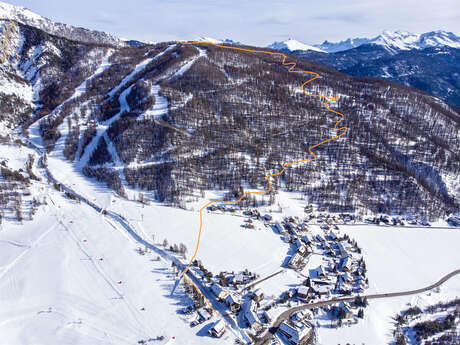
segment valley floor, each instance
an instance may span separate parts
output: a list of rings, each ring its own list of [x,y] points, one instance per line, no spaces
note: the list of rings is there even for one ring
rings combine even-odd
[[[153,341],[156,345],[176,341],[180,344],[230,344],[241,335],[230,327],[220,340],[209,338],[207,332],[215,318],[195,328],[189,327],[190,319],[178,311],[191,302],[180,287],[170,296],[176,277],[170,262],[159,258],[152,251],[140,256],[136,250],[141,246],[122,227],[85,204],[73,201],[43,182],[42,188],[49,204],[40,207],[34,220],[22,223],[5,222],[0,233],[0,333],[5,344],[135,344],[139,341],[164,336],[163,340]],[[366,293],[396,292],[423,287],[436,281],[443,275],[460,267],[460,257],[457,250],[460,234],[458,229],[387,228],[370,225],[340,226],[341,231],[354,238],[362,249],[366,261],[370,288]],[[263,277],[281,270],[289,248],[271,228],[262,226],[252,230],[243,228],[244,218],[227,214],[205,214],[206,222],[198,256],[204,266],[216,274],[221,271],[239,271],[247,268]],[[56,178],[105,209],[116,212],[126,218],[142,238],[159,246],[165,238],[171,244],[184,243],[188,249],[187,258],[192,254],[196,244],[199,221],[198,212],[171,208],[156,204],[146,205],[118,198],[101,184],[84,177],[68,163],[50,155],[47,163]],[[409,297],[401,297],[371,301],[364,318],[358,324],[335,329],[320,321],[318,332],[319,343],[324,345],[349,343],[358,344],[389,344],[392,340],[393,316],[409,304],[423,306],[460,295],[460,277],[456,276],[441,287],[439,293],[433,291]],[[275,295],[302,282],[305,278],[292,270],[286,270],[259,285],[269,295]],[[283,194],[284,215],[300,211],[293,206],[297,203],[295,195]],[[311,225],[312,231],[320,230],[318,225]]]

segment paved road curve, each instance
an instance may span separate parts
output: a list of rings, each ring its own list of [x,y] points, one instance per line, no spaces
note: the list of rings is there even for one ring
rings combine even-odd
[[[353,297],[336,298],[329,300],[293,307],[279,315],[277,319],[273,322],[269,330],[261,336],[255,339],[255,345],[267,345],[282,322],[288,319],[292,313],[301,310],[317,308],[333,304],[344,301],[353,301],[356,296],[352,296]],[[417,294],[428,291],[441,285],[451,278],[460,274],[460,268],[445,275],[437,282],[425,287],[413,290],[399,292],[376,294],[363,295],[360,297],[365,297],[369,299],[387,298],[411,295]]]
[[[279,315],[277,319],[272,324],[269,330],[260,337],[256,337],[254,341],[256,345],[263,345],[268,344],[274,334],[277,330],[280,324],[287,319],[293,313],[300,310],[311,309],[333,304],[344,301],[353,301],[356,296],[351,297],[335,298],[330,300],[322,301],[293,307]],[[124,217],[109,210],[106,215],[110,217],[125,229],[138,243],[142,244],[151,249],[164,258],[173,262],[182,270],[186,265],[176,257],[144,240],[134,229]],[[453,277],[460,274],[460,268],[445,275],[438,281],[426,287],[413,290],[398,292],[378,294],[363,295],[360,297],[367,297],[367,299],[387,298],[417,294],[428,291],[441,285],[448,280]],[[48,178],[52,182],[59,183],[63,190],[72,194],[98,212],[102,212],[102,208],[97,205],[67,186],[56,180],[43,161],[44,150],[42,150],[28,140],[30,146],[41,154],[38,164],[44,168]],[[191,271],[187,271],[188,276],[193,282],[201,287],[207,298],[216,303],[214,296],[201,286],[201,281]],[[226,314],[222,315],[230,325],[235,328],[234,320]],[[282,270],[262,279],[265,280],[282,272]],[[254,283],[262,282],[260,280]]]

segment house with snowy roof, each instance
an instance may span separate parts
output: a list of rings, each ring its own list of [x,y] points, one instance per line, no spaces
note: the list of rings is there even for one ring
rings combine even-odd
[[[306,320],[311,320],[313,317],[311,311],[307,310],[300,310],[293,313],[290,318],[293,322],[300,322]]]
[[[301,240],[306,244],[311,244],[313,242],[313,238],[311,234],[309,233],[308,233],[303,236],[302,236]]]
[[[336,317],[339,317],[343,319],[348,319],[353,317],[353,313],[351,308],[349,304],[346,302],[340,302],[338,305],[333,307],[333,312],[335,313]]]
[[[228,292],[223,289],[219,284],[214,283],[211,287],[211,290],[218,299],[222,301],[228,296]]]
[[[292,345],[296,345],[300,344],[305,341],[311,336],[312,332],[312,328],[310,324],[301,323],[297,323],[294,325],[284,322],[280,325],[279,330],[280,332],[285,335],[288,341]]]
[[[349,284],[340,279],[338,279],[335,288],[335,290],[341,293],[342,294],[351,294],[353,290],[353,287]]]
[[[294,269],[295,269],[299,268],[302,263],[303,257],[303,256],[298,253],[295,253],[290,259],[288,263],[288,266]]]
[[[251,296],[251,297],[254,301],[259,302],[264,299],[264,295],[263,291],[259,288],[255,290],[254,290]]]
[[[338,239],[337,235],[333,232],[331,230],[328,234],[329,239],[333,241],[337,241]]]
[[[348,252],[347,248],[344,244],[343,242],[337,242],[337,251],[339,255],[346,255]]]
[[[297,296],[302,299],[307,300],[308,298],[308,293],[310,288],[306,286],[300,286],[297,290]]]
[[[311,295],[324,296],[330,296],[330,290],[331,290],[330,286],[326,285],[319,285],[315,284],[310,287],[309,293],[310,297]]]
[[[241,284],[245,283],[246,279],[245,274],[242,272],[237,273],[234,277],[233,282],[237,284]]]
[[[239,311],[241,307],[238,297],[230,293],[229,293],[225,299],[224,301],[227,306],[229,307],[232,312],[237,312]]]
[[[301,244],[297,249],[297,253],[301,255],[302,256],[306,256],[308,252],[307,249],[307,247],[305,245]]]
[[[285,234],[286,232],[285,228],[284,228],[278,221],[273,224],[273,226],[274,230],[280,234]]]
[[[345,272],[339,275],[338,278],[340,280],[341,280],[346,283],[351,283],[353,281],[353,277],[352,276],[348,271],[345,271]]]
[[[351,271],[352,267],[352,261],[351,257],[347,255],[348,256],[343,257],[340,264],[340,269],[343,271]]]
[[[325,241],[324,237],[319,234],[316,235],[316,240],[319,242],[325,242]]]
[[[243,310],[242,310],[244,318],[251,329],[257,333],[261,331],[263,327],[261,322],[256,313],[257,309],[256,301],[252,300],[247,300],[243,305]]]
[[[208,332],[211,336],[219,338],[225,333],[226,326],[224,320],[220,319],[214,324],[212,328],[210,328]]]

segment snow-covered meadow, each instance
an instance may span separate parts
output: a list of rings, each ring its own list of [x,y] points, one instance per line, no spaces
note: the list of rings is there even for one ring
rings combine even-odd
[[[18,224],[13,222],[5,223],[0,234],[0,332],[5,335],[5,343],[67,344],[126,344],[163,335],[165,344],[174,335],[180,344],[233,343],[236,335],[230,330],[218,341],[207,336],[206,331],[210,326],[210,321],[196,328],[189,328],[189,319],[178,312],[189,302],[181,288],[170,296],[175,281],[170,262],[156,260],[157,254],[139,255],[135,250],[140,246],[123,228],[84,204],[71,201],[43,182],[41,194],[48,199],[48,205],[40,207],[34,221]],[[381,227],[370,225],[338,226],[362,247],[367,267],[370,287],[366,293],[392,292],[418,288],[431,284],[450,271],[460,267],[460,258],[456,249],[460,236],[459,229],[403,228]],[[165,238],[171,244],[183,243],[188,247],[187,258],[191,256],[196,246],[199,226],[199,206],[207,201],[202,199],[192,205],[193,210],[184,210],[153,203],[146,205],[118,197],[103,184],[83,176],[79,170],[53,152],[48,157],[49,168],[57,179],[106,210],[113,211],[125,217],[143,239],[160,246]],[[257,221],[255,230],[243,228],[245,217],[228,214],[209,213],[205,210],[203,231],[197,256],[211,272],[249,270],[264,276],[280,270],[291,248],[270,228]],[[430,303],[460,294],[459,280],[457,276],[442,286],[439,293],[430,292],[413,296],[370,301],[370,306],[365,309],[365,318],[356,325],[335,329],[320,327],[318,333],[320,344],[350,343],[385,344],[390,343],[393,326],[392,317],[409,303],[416,304]],[[303,277],[289,268],[282,273],[260,284],[267,296],[276,296],[303,281]],[[274,219],[280,219],[286,215],[303,215],[303,206],[297,194],[281,193],[278,202],[284,212],[279,212],[278,206],[271,208]],[[321,231],[318,225],[309,225],[312,232]],[[209,200],[219,196],[209,193]],[[320,262],[311,262],[312,267]]]

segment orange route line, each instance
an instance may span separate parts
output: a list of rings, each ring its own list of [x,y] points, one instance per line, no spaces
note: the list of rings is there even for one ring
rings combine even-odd
[[[183,44],[193,45],[198,44],[207,44],[226,49],[230,49],[254,53],[259,53],[282,56],[283,57],[282,64],[284,66],[291,66],[287,71],[291,73],[306,73],[311,74],[314,76],[300,85],[302,91],[306,96],[322,98],[326,100],[323,105],[327,110],[340,116],[340,119],[335,123],[334,128],[339,134],[309,147],[308,152],[314,157],[309,159],[303,159],[289,162],[282,165],[282,169],[278,172],[266,175],[266,179],[268,184],[268,189],[259,191],[244,192],[240,198],[236,200],[212,200],[200,208],[200,224],[197,243],[194,253],[185,269],[183,270],[182,275],[187,282],[193,286],[196,290],[204,299],[210,308],[218,315],[220,314],[214,309],[209,301],[200,290],[186,275],[186,273],[189,269],[198,252],[203,226],[203,211],[210,205],[214,203],[223,203],[234,204],[238,203],[246,196],[252,194],[263,194],[270,193],[272,189],[271,178],[283,174],[287,167],[296,164],[310,162],[316,160],[318,156],[311,150],[323,144],[337,139],[347,133],[349,127],[343,126],[338,128],[339,124],[344,120],[344,114],[329,108],[329,104],[338,100],[338,97],[332,97],[316,94],[310,94],[306,92],[304,88],[307,84],[320,77],[318,73],[310,71],[298,70],[294,70],[296,63],[294,62],[286,62],[287,57],[284,53],[259,50],[245,49],[245,48],[222,45],[207,41],[202,41],[198,42],[183,42]]]

